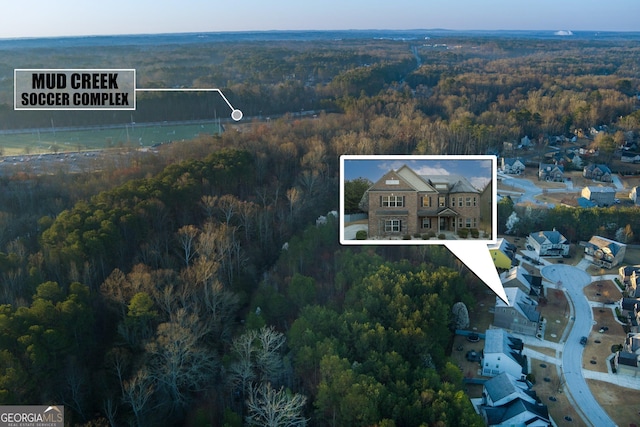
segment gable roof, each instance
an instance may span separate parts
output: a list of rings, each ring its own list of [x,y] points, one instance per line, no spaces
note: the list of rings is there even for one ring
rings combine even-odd
[[[608,248],[613,256],[617,255],[623,247],[626,247],[626,244],[621,243],[604,237],[598,236],[593,236],[585,246],[595,249],[601,249]]]
[[[417,191],[426,192],[437,192],[437,190],[427,182],[423,178],[410,168],[406,165],[404,165],[395,172],[413,186]]]
[[[519,352],[524,348],[522,340],[521,340],[510,335],[503,329],[495,328],[497,329],[490,329],[485,332],[485,341],[484,354],[504,354],[521,366],[522,366],[524,372],[526,369],[526,357]]]
[[[497,407],[484,407],[487,420],[489,426],[496,425],[500,425],[509,421],[517,417],[522,418],[512,425],[529,425],[537,421],[541,421],[549,423],[549,417],[548,408],[546,405],[530,403],[521,399],[516,399],[505,405]]]
[[[508,306],[501,298],[497,297],[496,300],[496,307],[512,307],[523,317],[532,322],[539,322],[541,315],[536,309],[537,303],[526,295],[523,291],[516,287],[507,287],[504,288],[509,304]]]
[[[541,231],[529,234],[529,236],[536,241],[541,244],[548,242],[552,244],[563,244],[568,243],[566,238],[559,232],[555,230],[550,231]]]
[[[518,380],[507,372],[504,372],[488,380],[484,384],[484,388],[487,394],[493,402],[498,402],[512,395],[515,399],[519,397],[534,403],[536,394],[531,388],[530,383],[522,380]]]

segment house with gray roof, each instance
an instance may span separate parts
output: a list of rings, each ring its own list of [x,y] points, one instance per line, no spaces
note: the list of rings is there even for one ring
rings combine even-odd
[[[517,265],[499,275],[504,288],[516,287],[521,289],[526,295],[538,297],[538,296],[543,295],[543,290],[542,277],[531,274],[521,265]]]
[[[565,256],[569,255],[570,244],[568,240],[559,232],[555,228],[550,231],[540,231],[529,234],[526,241],[526,245],[527,249],[535,251],[538,256]]]
[[[615,188],[600,185],[596,186],[588,186],[583,188],[581,192],[581,196],[595,203],[599,206],[603,207],[607,207],[613,205],[615,201],[615,196],[616,192]]]
[[[506,329],[521,334],[534,336],[541,334],[542,326],[542,317],[538,308],[538,303],[518,287],[505,287],[504,289],[509,304],[507,304],[500,298],[496,298],[496,303],[494,311],[494,320],[493,325],[497,327]]]
[[[519,175],[523,173],[526,167],[522,159],[518,158],[509,158],[501,157],[501,168],[504,173],[509,174],[515,174]]]
[[[564,166],[556,164],[552,164],[540,163],[538,173],[538,180],[560,182],[564,182]]]
[[[528,362],[527,358],[522,352],[524,347],[522,340],[509,335],[505,329],[496,328],[494,329],[488,329],[485,333],[485,345],[482,356],[482,376],[494,377],[505,372],[518,379],[524,378],[528,372]]]
[[[515,425],[538,426],[550,426],[550,420],[547,406],[542,404],[534,391],[530,382],[518,379],[505,372],[485,382],[483,386],[482,400],[478,407],[478,411],[488,426],[508,426]]]
[[[585,245],[585,249],[584,258],[590,261],[595,265],[606,268],[612,268],[622,263],[626,252],[626,244],[621,243],[601,236],[593,236]]]
[[[607,165],[601,164],[591,164],[583,167],[583,176],[588,179],[591,179],[595,181],[606,182],[613,182],[611,169]]]
[[[368,229],[370,237],[376,237],[433,232],[437,235],[446,232],[456,233],[461,228],[478,228],[480,221],[480,192],[463,175],[421,175],[405,165],[397,170],[391,170],[386,173],[367,190],[368,204]]]
[[[614,365],[616,368],[616,372],[620,374],[636,377],[640,377],[640,333],[628,333],[621,351],[616,352],[614,359]]]

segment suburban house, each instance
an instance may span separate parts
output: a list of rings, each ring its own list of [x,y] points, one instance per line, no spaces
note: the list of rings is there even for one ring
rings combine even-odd
[[[630,332],[636,333],[640,333],[640,299],[635,298],[623,297],[619,302],[619,307],[622,313],[626,316],[627,320],[627,325]]]
[[[569,241],[559,232],[554,229],[551,231],[541,231],[532,233],[527,237],[526,244],[527,249],[530,250],[535,251],[538,256],[568,256],[570,247]]]
[[[528,372],[528,364],[527,357],[521,353],[523,352],[523,341],[510,335],[504,329],[488,329],[485,334],[485,346],[483,351],[482,368],[482,375],[485,376],[493,377],[505,372],[518,379],[524,378]]]
[[[583,176],[588,179],[591,179],[595,181],[606,182],[613,182],[612,173],[609,167],[603,164],[591,164],[584,167],[583,172]]]
[[[501,157],[501,168],[504,173],[509,174],[516,174],[518,175],[523,173],[525,169],[525,165],[520,158],[507,158]]]
[[[627,151],[622,151],[621,154],[621,162],[630,163],[640,163],[640,153],[636,153]]]
[[[488,247],[494,263],[497,269],[502,269],[506,270],[511,268],[515,254],[516,248],[511,245],[507,240],[503,238],[498,238],[495,244],[489,244]]]
[[[477,406],[478,411],[488,426],[550,426],[548,407],[541,403],[536,393],[532,389],[532,385],[529,381],[518,379],[507,373],[503,373],[486,381],[483,386],[482,398]]]
[[[593,236],[585,246],[585,253],[584,257],[589,260],[595,265],[606,268],[612,268],[623,262],[626,250],[626,245],[622,243],[599,236]]]
[[[520,143],[518,146],[518,148],[523,149],[528,149],[533,146],[531,139],[527,136],[526,135],[520,139]]]
[[[561,165],[540,163],[538,173],[538,180],[560,182],[564,182],[564,167]]]
[[[565,155],[564,157],[565,163],[569,163],[575,167],[575,168],[579,168],[582,167],[582,160],[578,153],[577,153],[573,151],[568,151]]]
[[[616,353],[614,360],[614,364],[617,373],[636,377],[640,376],[640,333],[628,333],[622,349]]]
[[[640,265],[636,265],[634,266],[626,266],[620,267],[619,272],[621,281],[625,286],[625,295],[631,298],[640,298],[640,278]]]
[[[541,276],[537,276],[530,274],[522,265],[518,265],[505,272],[500,275],[501,281],[504,288],[516,287],[523,291],[526,295],[539,297],[538,296],[543,295],[544,290]]]
[[[391,170],[385,174],[367,190],[368,202],[368,228],[370,237],[400,235],[433,232],[437,235],[446,232],[454,233],[463,228],[478,228],[480,218],[480,191],[471,185],[467,179],[460,175],[438,175],[422,176],[405,165],[396,171]]]
[[[493,325],[521,334],[534,336],[542,334],[543,323],[542,317],[538,309],[538,303],[530,297],[518,287],[505,287],[504,290],[509,304],[507,304],[500,298],[496,297],[496,304],[494,310],[494,318]]]
[[[614,188],[602,186],[588,186],[583,188],[581,192],[581,196],[590,201],[595,203],[599,206],[610,206],[614,204],[616,191]]]
[[[638,186],[634,186],[630,192],[629,197],[634,203],[636,205],[640,206],[640,191]]]

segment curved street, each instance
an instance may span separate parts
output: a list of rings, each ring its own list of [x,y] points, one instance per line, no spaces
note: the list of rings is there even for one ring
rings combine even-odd
[[[564,377],[566,388],[573,401],[576,408],[588,421],[593,427],[608,426],[615,426],[614,422],[602,408],[591,392],[582,371],[582,356],[584,348],[580,343],[580,339],[583,335],[588,337],[594,321],[592,310],[582,289],[591,283],[592,278],[583,270],[577,267],[566,265],[553,264],[544,267],[541,271],[543,277],[566,291],[566,294],[572,305],[572,326],[562,349],[561,363],[559,366],[561,377]]]

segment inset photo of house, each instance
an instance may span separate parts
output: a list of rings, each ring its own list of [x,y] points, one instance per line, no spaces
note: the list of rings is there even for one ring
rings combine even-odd
[[[495,242],[497,229],[496,188],[497,161],[495,156],[483,155],[457,156],[450,155],[426,156],[342,155],[340,163],[340,213],[341,231],[340,240],[342,244],[440,244],[444,241],[461,240]]]

